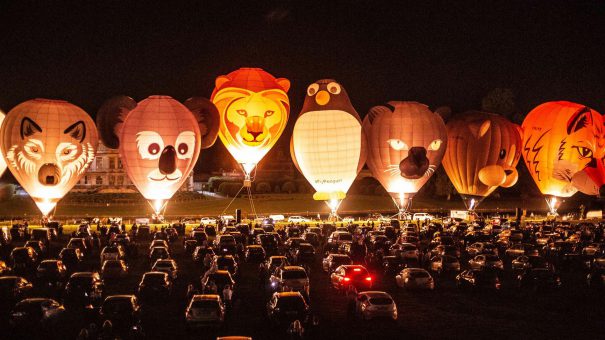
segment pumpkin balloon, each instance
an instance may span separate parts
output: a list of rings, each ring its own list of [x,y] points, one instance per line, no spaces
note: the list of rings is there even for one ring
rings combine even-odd
[[[216,106],[220,115],[219,137],[235,160],[241,164],[246,176],[246,185],[250,186],[250,174],[257,164],[275,144],[281,135],[287,123],[290,108],[289,99],[286,93],[289,89],[290,83],[286,78],[276,78],[260,68],[241,68],[228,74],[217,77],[215,83],[215,88],[210,99]]]
[[[186,102],[194,111],[170,97],[154,95],[137,103],[129,97],[115,97],[104,103],[97,115],[97,121],[103,142],[109,147],[118,148],[124,169],[133,183],[145,198],[151,202],[156,214],[160,213],[166,203],[183,184],[195,165],[201,149],[209,147],[215,142],[218,122],[218,113],[212,104],[207,100],[200,98],[191,99]]]
[[[344,88],[334,80],[324,79],[311,84],[308,88],[303,107],[295,124],[291,142],[291,154],[295,164],[316,191],[313,199],[326,201],[334,217],[340,203],[345,197],[348,190],[365,162],[366,156],[366,140],[361,125],[361,119],[353,107]]]
[[[547,200],[551,213],[556,213],[556,197],[569,197],[576,193],[578,189],[572,183],[575,175],[577,184],[581,182],[581,176],[577,174],[585,170],[596,173],[605,155],[605,134],[602,117],[599,113],[583,105],[565,101],[543,103],[535,108],[528,114],[523,123],[524,138],[523,143],[523,156],[527,167],[535,183],[543,194],[549,196]]]
[[[2,141],[1,145],[2,153],[10,171],[21,185],[30,195],[44,216],[47,217],[59,201],[79,180],[94,159],[98,143],[98,134],[94,123],[87,113],[80,108],[65,101],[42,99],[35,99],[19,104],[8,113],[2,125],[1,131]]]
[[[447,123],[448,146],[443,161],[443,165],[449,178],[456,189],[462,197],[467,209],[474,210],[481,201],[499,187],[511,187],[518,181],[518,174],[516,167],[520,157],[522,137],[519,126],[498,115],[485,112],[472,111],[456,117]]]
[[[447,138],[446,125],[438,114],[431,112],[426,105],[414,102],[404,102],[392,101],[385,105],[373,107],[363,121],[363,125],[368,145],[367,164],[374,177],[380,182],[393,199],[400,212],[400,217],[409,206],[413,197],[434,173],[440,164],[446,150]]]

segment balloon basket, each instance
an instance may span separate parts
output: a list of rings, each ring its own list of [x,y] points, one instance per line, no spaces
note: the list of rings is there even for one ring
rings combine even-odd
[[[558,215],[557,211],[563,201],[559,200],[556,196],[550,196],[545,198],[549,210],[548,212],[548,216],[552,216],[554,217],[558,216]]]
[[[466,207],[468,212],[470,213],[474,213],[476,208],[480,205],[479,204],[486,198],[484,196],[466,195],[461,195],[461,196]]]
[[[416,193],[390,193],[392,199],[398,210],[397,214],[396,214],[391,217],[396,217],[400,220],[405,220],[406,212],[411,208],[412,204],[412,200],[415,194]]]

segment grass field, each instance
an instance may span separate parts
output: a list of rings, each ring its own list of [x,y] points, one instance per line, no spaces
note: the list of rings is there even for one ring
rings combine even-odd
[[[322,201],[314,201],[311,194],[273,194],[269,195],[255,195],[253,200],[257,215],[282,214],[297,214],[309,216],[326,215],[330,212],[328,208]],[[216,216],[223,213],[233,214],[236,209],[241,209],[244,216],[253,215],[249,200],[245,198],[237,198],[229,205],[231,198],[207,198],[201,199],[168,203],[165,213],[165,217],[187,216],[191,217],[208,216]],[[152,209],[142,197],[139,204],[117,204],[65,203],[59,202],[54,216],[58,218],[79,217],[100,217],[119,216],[135,218],[152,215]],[[342,204],[338,211],[341,216],[366,214],[371,212],[396,213],[396,209],[390,197],[381,196],[349,195]],[[481,205],[479,211],[493,212],[497,211],[512,212],[517,207],[530,211],[541,212],[545,211],[546,205],[543,199],[519,200],[493,200],[485,200]],[[5,219],[16,218],[36,218],[40,216],[38,209],[29,197],[18,197],[0,203],[0,217]],[[465,210],[463,203],[458,197],[450,201],[433,199],[420,198],[413,201],[412,211],[424,211],[447,214],[451,210]]]

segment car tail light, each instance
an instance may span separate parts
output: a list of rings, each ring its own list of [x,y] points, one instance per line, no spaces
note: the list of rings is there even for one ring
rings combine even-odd
[[[362,270],[359,268],[354,268],[353,271],[355,272],[359,272]]]
[[[346,282],[349,282],[351,279],[352,278],[346,277],[345,276],[343,280]]]
[[[370,276],[369,276],[365,278],[366,281],[370,281],[371,282],[372,281],[372,277]]]

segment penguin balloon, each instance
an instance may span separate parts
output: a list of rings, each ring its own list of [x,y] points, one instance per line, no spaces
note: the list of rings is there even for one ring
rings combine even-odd
[[[366,156],[366,141],[359,115],[353,107],[345,90],[337,81],[330,79],[322,79],[308,86],[303,107],[295,124],[291,142],[291,153],[294,163],[316,191],[313,199],[325,201],[331,210],[331,216],[336,217],[338,207],[345,197],[348,190],[365,162]]]

